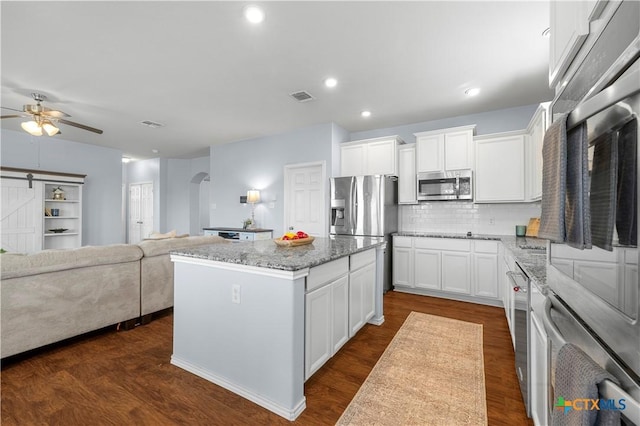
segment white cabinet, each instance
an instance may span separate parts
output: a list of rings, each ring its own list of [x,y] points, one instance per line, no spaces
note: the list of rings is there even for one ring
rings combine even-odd
[[[543,169],[542,156],[542,152],[544,136],[548,125],[548,114],[550,102],[543,103],[538,107],[527,128],[527,153],[526,157],[527,173],[527,194],[526,198],[533,201],[541,199],[542,193],[542,173]]]
[[[531,363],[530,368],[530,412],[535,426],[543,426],[549,424],[548,396],[549,382],[549,347],[546,332],[540,318],[538,318],[537,312],[532,311],[530,315],[530,354],[529,358]]]
[[[391,136],[364,140],[348,142],[341,144],[341,176],[376,175],[389,175],[398,176],[397,151],[397,147],[405,142],[397,136]]]
[[[416,141],[416,173],[429,172],[434,172],[448,170],[473,169],[474,150],[473,143],[473,133],[475,125],[425,132],[415,133]]]
[[[375,309],[375,250],[368,251],[350,256],[349,291],[349,337],[352,337],[367,321],[373,317]]]
[[[57,249],[76,248],[82,246],[82,192],[85,175],[39,171],[35,170],[8,168],[2,167],[2,193],[1,197],[2,219],[1,233],[2,237],[2,248],[8,251],[28,253],[48,249]]]
[[[399,145],[398,150],[398,204],[417,204],[417,191],[416,168],[416,148],[415,144],[409,144],[405,145]]]
[[[348,339],[348,293],[349,283],[348,258],[342,258],[311,269],[306,284],[305,307],[305,379],[309,378],[317,370],[330,358],[335,354]]]
[[[476,147],[475,182],[475,203],[516,202],[525,201],[525,132],[510,132],[501,134],[488,135],[475,138]]]
[[[500,293],[498,285],[498,241],[444,238],[393,236],[393,283],[396,290],[412,293],[436,296],[492,305],[500,305]]]
[[[498,251],[499,243],[496,241],[474,241],[473,266],[473,272],[472,276],[473,280],[472,293],[475,296],[498,299],[500,295],[498,281]]]

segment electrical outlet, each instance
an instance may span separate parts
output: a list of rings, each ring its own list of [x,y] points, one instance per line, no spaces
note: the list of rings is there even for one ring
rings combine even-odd
[[[490,225],[494,225],[495,223],[495,219],[496,218],[493,217],[489,218],[489,223]]]
[[[239,304],[241,303],[241,288],[239,284],[235,284],[233,285],[232,286],[232,297],[231,299],[232,303]]]

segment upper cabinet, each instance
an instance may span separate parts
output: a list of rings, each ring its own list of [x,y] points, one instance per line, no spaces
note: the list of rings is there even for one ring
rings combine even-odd
[[[501,134],[476,137],[475,192],[475,202],[480,203],[507,202],[525,202],[525,132],[511,132]]]
[[[549,87],[555,88],[561,80],[582,46],[590,31],[590,23],[599,17],[606,3],[605,1],[590,1],[581,0],[577,1],[550,1],[550,8]]]
[[[528,202],[540,200],[542,193],[542,148],[544,136],[548,122],[549,102],[539,105],[526,129],[519,131],[479,136],[475,137],[476,151],[475,174],[475,203]]]
[[[415,160],[416,144],[407,144],[398,146],[398,204],[416,204],[417,202],[416,158]]]
[[[540,200],[542,195],[542,151],[544,135],[549,123],[549,118],[548,120],[550,102],[540,104],[537,109],[527,128],[528,149],[527,156],[527,176],[528,180],[527,191],[527,198],[533,201]]]
[[[398,145],[404,144],[404,141],[397,136],[384,137],[357,141],[348,142],[341,144],[341,176],[378,175],[387,175],[398,176],[397,149]]]
[[[471,169],[474,161],[473,136],[475,125],[417,133],[413,134],[416,136],[416,173],[450,170]]]

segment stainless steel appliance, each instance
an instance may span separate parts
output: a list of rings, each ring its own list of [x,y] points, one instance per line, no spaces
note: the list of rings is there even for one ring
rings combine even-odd
[[[386,238],[387,246],[385,251],[384,270],[384,291],[391,290],[391,234],[397,231],[398,221],[397,188],[397,178],[389,176],[377,175],[364,176],[330,178],[331,209],[330,214],[330,234],[337,235],[380,237]]]
[[[473,182],[471,170],[457,170],[455,171],[450,171],[421,173],[417,174],[417,200],[422,201],[453,200],[473,200],[473,191],[472,184]]]
[[[530,372],[528,356],[529,352],[528,343],[530,339],[528,325],[530,321],[530,280],[528,276],[516,262],[515,267],[513,271],[508,271],[507,274],[514,292],[512,299],[514,302],[511,307],[513,310],[513,325],[515,340],[515,366],[520,388],[522,394],[526,412],[529,416],[530,410],[530,399],[529,394]],[[522,300],[525,303],[517,303]]]
[[[607,4],[608,8],[616,8],[607,24],[552,105],[553,114],[567,113],[567,131],[586,122],[588,143],[589,192],[587,213],[591,219],[591,231],[594,245],[592,249],[579,250],[564,244],[550,244],[548,253],[547,282],[549,289],[543,321],[551,342],[551,387],[554,383],[555,359],[560,346],[566,342],[574,343],[619,381],[619,386],[608,380],[598,389],[605,400],[625,399],[627,408],[621,412],[624,424],[640,424],[640,301],[638,274],[639,261],[637,244],[638,194],[640,183],[638,176],[638,116],[640,112],[640,21],[640,3],[634,0]],[[553,412],[553,401],[549,401],[549,412]]]

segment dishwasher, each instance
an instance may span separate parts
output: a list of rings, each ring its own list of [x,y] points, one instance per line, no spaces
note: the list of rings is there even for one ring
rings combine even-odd
[[[529,334],[530,294],[529,289],[530,281],[528,276],[516,262],[513,270],[507,272],[514,293],[515,303],[511,304],[515,342],[515,366],[520,388],[525,406],[526,414],[530,416],[529,392],[528,388],[530,372],[529,369],[528,350]]]

